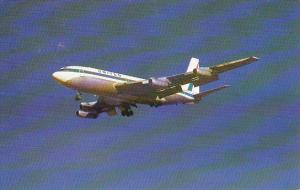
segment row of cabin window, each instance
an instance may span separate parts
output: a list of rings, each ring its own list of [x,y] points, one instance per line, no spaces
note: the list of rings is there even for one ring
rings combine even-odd
[[[91,74],[98,75],[102,73],[90,72],[92,71],[87,71],[80,69],[65,68],[62,68],[59,70],[64,71],[69,71],[83,73]],[[125,79],[126,81],[130,81],[132,80]],[[122,80],[124,80],[124,79],[123,77]],[[117,77],[116,75],[115,77]]]

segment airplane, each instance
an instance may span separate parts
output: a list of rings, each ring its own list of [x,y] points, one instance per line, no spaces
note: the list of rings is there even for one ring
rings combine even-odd
[[[219,74],[251,63],[259,59],[254,56],[228,62],[210,67],[199,67],[199,59],[192,57],[190,61],[186,72],[176,75],[161,77],[152,77],[145,79],[94,68],[79,66],[65,66],[51,75],[60,84],[76,91],[75,100],[81,100],[81,93],[88,93],[97,96],[97,100],[92,102],[80,102],[80,109],[76,111],[76,115],[83,118],[97,118],[99,114],[105,112],[110,116],[116,116],[120,110],[121,115],[129,117],[133,115],[132,107],[137,107],[138,104],[147,105],[154,107],[178,104],[197,104],[203,97],[229,87],[231,85],[225,85],[205,91],[199,91],[201,86],[219,79]]]

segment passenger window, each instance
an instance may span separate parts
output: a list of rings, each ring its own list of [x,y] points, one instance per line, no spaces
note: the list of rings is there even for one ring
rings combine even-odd
[[[78,69],[78,71],[80,74],[81,77],[83,72],[84,74],[84,70],[80,69]]]

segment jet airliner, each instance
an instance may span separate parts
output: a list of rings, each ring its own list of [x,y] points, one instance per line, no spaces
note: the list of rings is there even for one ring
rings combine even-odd
[[[253,56],[209,67],[199,67],[199,59],[195,58],[191,58],[186,72],[176,75],[161,77],[152,77],[148,79],[144,79],[94,68],[78,66],[70,66],[64,67],[52,74],[53,77],[59,84],[77,91],[75,98],[77,100],[81,100],[81,93],[83,92],[95,95],[99,98],[93,102],[80,102],[80,108],[76,113],[77,116],[85,118],[97,118],[99,114],[105,112],[110,116],[118,115],[119,110],[122,116],[133,116],[132,107],[137,107],[137,103],[156,107],[165,105],[180,104],[196,104],[204,97],[210,94],[229,87],[229,85],[225,85],[205,91],[200,91],[200,86],[215,81],[219,79],[219,74],[251,63],[259,59]]]

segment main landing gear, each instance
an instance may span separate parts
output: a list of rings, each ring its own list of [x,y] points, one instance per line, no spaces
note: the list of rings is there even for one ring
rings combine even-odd
[[[152,106],[150,107],[159,107],[161,104],[162,103],[156,102],[148,105]]]
[[[134,114],[130,107],[131,106],[125,105],[127,106],[122,106],[120,107],[121,113],[122,116],[126,116],[129,117],[133,115]]]
[[[130,109],[131,110],[122,111],[121,114],[122,116],[126,116],[129,117],[133,115],[133,111]]]

